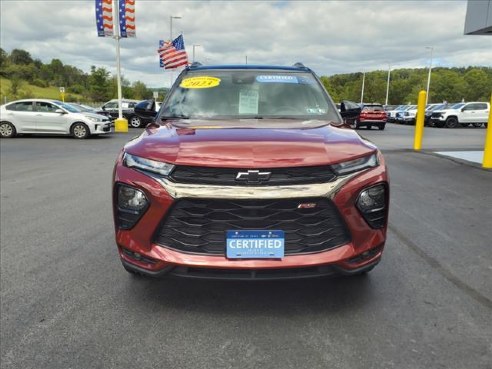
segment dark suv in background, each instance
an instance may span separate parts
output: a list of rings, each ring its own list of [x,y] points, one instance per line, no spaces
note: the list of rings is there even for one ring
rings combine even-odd
[[[129,126],[134,128],[138,128],[142,126],[142,119],[137,115],[135,113],[134,109],[138,102],[138,100],[122,99],[122,116],[128,120]],[[108,113],[110,114],[113,121],[118,118],[119,112],[118,99],[113,99],[103,105],[99,109],[98,113],[106,115]]]

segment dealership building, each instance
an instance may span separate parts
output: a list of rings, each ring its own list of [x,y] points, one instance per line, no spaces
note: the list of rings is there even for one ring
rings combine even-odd
[[[464,33],[467,35],[492,35],[492,0],[468,0],[466,17]]]

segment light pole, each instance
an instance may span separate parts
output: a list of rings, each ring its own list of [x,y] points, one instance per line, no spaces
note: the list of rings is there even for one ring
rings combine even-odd
[[[426,49],[430,49],[431,50],[430,59],[428,76],[426,94],[426,105],[427,105],[429,97],[429,92],[431,76],[432,67],[433,53],[433,47],[426,47]]]
[[[170,41],[171,43],[173,39],[172,32],[172,27],[173,19],[180,19],[183,17],[179,16],[170,16]]]
[[[362,106],[363,103],[364,92],[365,84],[365,72],[363,72],[362,86],[361,93],[361,100],[360,102]]]
[[[193,44],[193,46],[191,47],[193,47],[192,62],[195,62],[195,47],[199,47],[202,45],[197,44]]]
[[[391,66],[390,64],[388,70],[387,82],[386,97],[385,104],[387,107],[388,103],[389,91],[390,75],[391,70]]]

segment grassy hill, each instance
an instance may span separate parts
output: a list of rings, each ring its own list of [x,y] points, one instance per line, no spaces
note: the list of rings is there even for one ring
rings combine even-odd
[[[58,87],[40,87],[28,84],[26,81],[22,82],[18,92],[17,96],[12,96],[10,93],[11,84],[10,80],[4,78],[0,78],[0,94],[1,104],[5,103],[5,97],[7,98],[7,102],[22,98],[38,98],[57,99],[61,99]],[[65,101],[79,101],[83,100],[82,95],[72,94],[65,94]]]

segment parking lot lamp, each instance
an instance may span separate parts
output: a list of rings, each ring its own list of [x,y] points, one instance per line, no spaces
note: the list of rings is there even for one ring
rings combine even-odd
[[[361,93],[361,99],[360,103],[363,104],[364,91],[365,85],[365,72],[363,72],[362,86]]]
[[[433,47],[426,47],[426,49],[430,49],[431,50],[429,67],[427,84],[426,95],[426,104],[427,106],[429,96],[429,92],[431,76],[432,67],[433,53]]]
[[[391,65],[390,64],[388,70],[387,83],[386,96],[385,103],[386,107],[388,104],[389,91],[390,75],[391,69]]]

